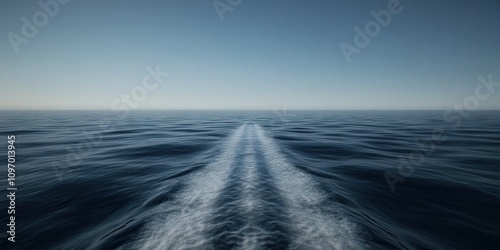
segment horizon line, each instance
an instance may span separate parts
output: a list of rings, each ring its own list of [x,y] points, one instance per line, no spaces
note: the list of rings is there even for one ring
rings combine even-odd
[[[127,110],[132,112],[135,111],[273,111],[277,110],[294,111],[447,111],[453,108],[445,109],[286,109],[273,108],[271,109],[133,109]],[[0,109],[0,111],[106,111],[121,112],[125,110],[97,109]],[[481,109],[471,110],[471,112],[476,111],[500,111],[500,108],[494,108],[492,109]]]

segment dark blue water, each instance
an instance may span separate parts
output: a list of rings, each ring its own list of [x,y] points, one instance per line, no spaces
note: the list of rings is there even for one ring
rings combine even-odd
[[[1,146],[0,151],[2,166],[7,166],[7,135],[16,135],[16,243],[7,242],[6,167],[2,167],[1,225],[1,249],[500,249],[500,111],[478,111],[463,119],[460,125],[443,120],[443,111],[290,111],[286,112],[244,111],[138,111],[125,115],[101,111],[60,111],[56,112],[2,111],[0,117]]]

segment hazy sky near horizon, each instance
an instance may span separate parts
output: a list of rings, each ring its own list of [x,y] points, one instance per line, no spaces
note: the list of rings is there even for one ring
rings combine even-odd
[[[225,12],[221,20],[211,0],[117,1],[73,0],[59,7],[58,12],[25,44],[20,44],[16,54],[9,38],[9,32],[22,36],[23,16],[31,20],[36,13],[43,10],[36,1],[1,1],[0,6],[0,30],[3,36],[0,40],[0,83],[2,95],[0,109],[109,109],[114,100],[141,84],[143,77],[148,74],[146,66],[157,66],[170,74],[138,104],[137,109],[269,109],[286,107],[290,109],[448,109],[455,103],[461,103],[467,96],[474,95],[479,76],[492,74],[495,81],[500,81],[500,1],[400,0],[401,13],[392,15],[391,20],[359,54],[353,54],[349,64],[339,46],[343,42],[354,45],[355,27],[365,28],[366,23],[375,20],[370,11],[387,10],[388,0],[342,0],[326,1],[244,0],[231,11]],[[500,86],[491,97],[481,102],[481,108],[500,109]]]

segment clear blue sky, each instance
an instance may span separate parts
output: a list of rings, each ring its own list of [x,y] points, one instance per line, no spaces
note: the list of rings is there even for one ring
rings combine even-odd
[[[0,30],[3,37],[0,41],[0,80],[1,88],[0,109],[109,109],[113,100],[140,84],[147,72],[146,66],[159,64],[161,69],[171,74],[139,104],[138,109],[268,109],[286,107],[290,109],[444,109],[472,94],[479,83],[477,76],[493,74],[493,80],[500,81],[500,1],[400,0],[403,12],[392,16],[391,20],[360,54],[353,54],[351,64],[347,62],[339,46],[342,42],[353,44],[355,25],[363,28],[367,22],[374,20],[369,11],[387,9],[388,0],[336,0],[326,1],[245,0],[232,11],[224,13],[224,21],[220,20],[211,0],[118,1],[74,0],[61,6],[58,13],[48,21],[28,43],[20,45],[16,54],[8,37],[9,31],[22,36],[23,16],[31,20],[36,12],[42,10],[36,1],[0,1]],[[481,108],[500,109],[500,87],[494,95],[481,103]]]

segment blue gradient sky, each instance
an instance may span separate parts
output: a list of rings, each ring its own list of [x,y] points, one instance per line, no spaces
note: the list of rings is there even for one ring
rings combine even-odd
[[[33,14],[41,10],[36,1],[1,1],[0,6],[0,30],[4,37],[0,41],[0,78],[1,90],[0,109],[109,109],[113,100],[140,84],[146,72],[146,66],[159,64],[162,69],[170,73],[169,77],[140,104],[138,109],[268,109],[286,107],[290,109],[447,109],[472,94],[479,83],[477,76],[493,74],[493,79],[500,82],[500,3],[496,1],[461,1],[401,0],[402,12],[393,16],[389,25],[383,29],[360,54],[352,56],[352,62],[348,64],[338,45],[342,42],[353,44],[355,26],[363,27],[373,19],[369,11],[387,9],[388,0],[366,1],[347,0],[325,1],[245,0],[231,12],[226,12],[221,22],[211,0],[129,1],[91,1],[73,0],[60,8],[59,12],[26,44],[19,45],[19,53],[15,53],[7,36],[10,31],[21,35],[22,17],[32,18]],[[500,109],[500,87],[496,93],[481,103],[481,108]]]

